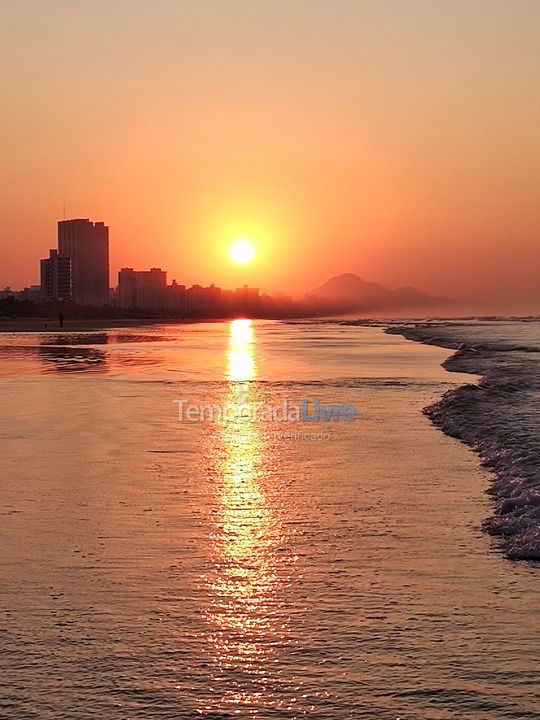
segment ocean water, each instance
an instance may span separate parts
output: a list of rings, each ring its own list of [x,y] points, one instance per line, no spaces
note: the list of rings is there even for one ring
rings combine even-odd
[[[468,384],[449,391],[437,402],[424,411],[445,432],[464,441],[477,451],[485,465],[495,473],[489,491],[494,499],[494,512],[484,523],[486,530],[500,539],[500,544],[510,558],[540,560],[540,320],[531,318],[524,320],[511,320],[432,323],[403,328],[392,328],[391,332],[398,331],[413,339],[459,350],[443,364],[451,371],[480,373],[483,377],[480,383]]]
[[[8,720],[144,720],[229,717],[412,720],[540,718],[540,627],[537,610],[540,568],[533,562],[511,563],[481,526],[493,503],[484,492],[494,478],[463,443],[440,432],[421,411],[461,383],[478,383],[479,376],[451,373],[440,366],[450,351],[384,333],[381,328],[239,321],[85,333],[0,335],[0,383],[3,401],[0,507],[2,559],[0,685],[0,715]],[[304,403],[311,413],[316,405],[352,405],[358,414],[354,422],[296,422],[262,411]],[[179,420],[179,403],[208,413],[199,421]]]

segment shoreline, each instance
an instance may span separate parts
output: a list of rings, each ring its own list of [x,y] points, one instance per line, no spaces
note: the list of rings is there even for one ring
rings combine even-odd
[[[450,372],[475,374],[481,376],[477,384],[465,383],[444,393],[438,401],[424,408],[423,412],[437,428],[467,445],[479,456],[482,465],[493,473],[493,480],[486,490],[495,502],[494,514],[483,522],[482,530],[499,539],[501,548],[509,559],[540,561],[540,497],[538,485],[540,465],[540,446],[526,409],[528,394],[540,389],[539,378],[532,375],[525,363],[516,363],[512,352],[529,353],[539,352],[540,348],[517,344],[480,341],[460,339],[458,326],[417,325],[413,326],[390,326],[385,329],[386,334],[399,334],[409,340],[437,346],[454,351],[441,365]]]
[[[210,318],[188,318],[182,319],[160,318],[121,318],[113,319],[109,318],[95,319],[66,319],[62,328],[57,318],[29,318],[16,320],[0,320],[0,333],[24,333],[77,332],[96,331],[114,329],[126,329],[134,327],[140,327],[158,325],[176,325],[219,322],[226,319]]]
[[[237,316],[218,317],[158,318],[154,317],[138,318],[66,318],[61,328],[57,317],[9,319],[5,317],[0,318],[0,333],[35,332],[67,331],[76,332],[95,331],[159,325],[177,325],[203,323],[224,322],[234,320]],[[424,324],[425,320],[413,318],[393,319],[381,317],[380,319],[350,320],[342,318],[330,317],[260,317],[252,319],[259,320],[273,320],[286,323],[325,322],[333,324],[377,326],[385,328],[392,332],[398,327],[410,330],[408,323],[418,323],[423,327],[431,327]],[[540,316],[507,317],[497,316],[482,318],[486,321],[517,320],[524,322],[540,322]],[[423,339],[424,344],[434,344],[451,349],[458,349],[459,343],[434,342],[427,339]],[[454,322],[471,319],[457,317],[453,318],[438,318],[437,322],[449,321]],[[412,340],[417,339],[400,334]]]

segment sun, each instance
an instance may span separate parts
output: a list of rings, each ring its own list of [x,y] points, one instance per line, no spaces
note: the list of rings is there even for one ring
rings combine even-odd
[[[246,264],[252,261],[255,255],[255,248],[252,242],[245,238],[237,238],[229,247],[228,252],[232,261],[237,264]]]

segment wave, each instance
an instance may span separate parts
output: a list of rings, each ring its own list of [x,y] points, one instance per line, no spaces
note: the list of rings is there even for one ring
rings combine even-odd
[[[448,323],[408,326],[394,326],[386,329],[389,334],[400,334],[409,339],[457,350],[443,365],[448,371],[472,373],[483,376],[478,384],[467,384],[446,392],[438,402],[423,410],[433,423],[447,434],[471,446],[479,455],[484,465],[494,473],[494,480],[487,492],[493,496],[495,506],[493,515],[484,521],[483,526],[486,531],[500,539],[501,547],[510,559],[540,560],[540,324],[520,321],[475,326],[468,324]]]

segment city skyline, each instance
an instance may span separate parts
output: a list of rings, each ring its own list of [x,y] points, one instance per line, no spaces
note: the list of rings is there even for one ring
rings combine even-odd
[[[188,285],[174,279],[168,285],[167,270],[154,266],[149,269],[135,269],[126,265],[118,271],[116,284],[107,282],[109,271],[109,226],[102,221],[94,221],[87,218],[75,218],[57,221],[57,248],[49,248],[49,257],[39,259],[41,284],[14,291],[9,286],[0,291],[0,302],[8,315],[35,313],[47,315],[66,312],[73,316],[101,307],[108,314],[120,311],[147,311],[165,316],[182,318],[186,317],[227,318],[242,314],[253,317],[282,318],[332,315],[348,315],[354,313],[397,313],[418,312],[447,313],[460,307],[447,298],[432,297],[409,286],[392,290],[366,281],[354,274],[346,273],[333,277],[310,293],[295,297],[281,293],[266,293],[245,283],[234,289],[224,289],[213,282],[206,286],[198,282]],[[229,246],[230,261],[242,266],[249,265],[256,258],[256,248],[248,237],[235,239]],[[19,301],[32,301],[25,307],[15,305]]]
[[[260,299],[258,288],[250,288],[245,284],[234,291],[224,290],[212,283],[208,288],[197,283],[188,288],[174,279],[171,284],[167,284],[167,271],[157,267],[143,270],[125,266],[118,271],[116,283],[111,284],[109,277],[109,227],[102,221],[93,221],[88,218],[75,218],[57,221],[57,248],[49,249],[49,257],[40,259],[40,287],[32,286],[16,294],[40,302],[56,301],[78,305],[120,307],[118,308],[170,311],[180,315],[198,313],[224,315],[242,310],[257,313]],[[9,295],[7,287],[2,293]]]
[[[537,61],[540,3],[529,1],[476,0],[445,3],[405,0],[389,3],[315,3],[299,0],[294,10],[280,2],[199,5],[160,0],[155,7],[146,2],[116,3],[21,2],[0,7],[0,52],[5,62],[2,181],[8,191],[0,198],[4,243],[0,256],[0,285],[25,286],[38,280],[31,258],[45,256],[53,241],[53,224],[65,204],[67,217],[105,217],[116,235],[110,266],[116,271],[128,260],[135,268],[164,267],[187,282],[235,287],[243,283],[273,290],[307,292],[330,276],[348,271],[390,287],[412,284],[431,294],[472,299],[509,311],[538,305],[540,146],[536,120],[540,106],[540,68]],[[259,251],[248,269],[227,262],[227,246],[235,236],[252,236]]]
[[[122,262],[117,272],[109,268],[109,226],[102,221],[92,221],[87,218],[72,218],[57,221],[57,248],[49,248],[49,257],[40,259],[40,284],[30,284],[18,289],[9,284],[0,291],[0,297],[5,298],[12,294],[22,299],[46,299],[71,300],[82,305],[106,305],[124,307],[144,307],[148,309],[165,308],[180,308],[178,297],[175,301],[167,300],[161,307],[154,303],[147,305],[128,305],[119,301],[120,289],[120,277],[123,271],[129,270],[137,276],[152,275],[153,271],[157,271],[167,276],[168,271],[154,265],[146,269],[130,267],[128,263]],[[82,232],[82,236],[89,232],[91,237],[94,232],[105,233],[103,240],[106,244],[105,254],[102,258],[106,268],[101,273],[101,300],[93,303],[79,291],[73,294],[70,280],[70,295],[58,291],[58,278],[53,279],[48,268],[56,266],[67,255],[69,244],[74,242],[74,237]],[[415,287],[404,286],[388,291],[385,287],[368,282],[353,273],[341,273],[331,279],[326,278],[321,287],[340,279],[349,276],[367,287],[371,285],[391,294],[396,293],[395,300],[399,300],[403,290],[401,315],[406,315],[408,310],[419,310],[432,311],[439,315],[464,314],[480,314],[488,312],[501,312],[500,305],[465,298],[431,297]],[[340,308],[344,308],[346,313],[362,311],[379,313],[380,310],[399,310],[400,302],[373,304],[369,290],[364,302],[343,302],[343,297],[319,296],[320,300],[333,300],[329,312],[340,312]],[[298,299],[317,297],[317,291],[321,288],[312,289],[306,293],[286,293],[263,288],[264,295],[268,298],[276,297],[287,302]],[[207,284],[196,281],[190,284],[180,276],[180,283],[173,277],[172,285],[185,291],[201,288],[211,292],[216,286],[221,292],[221,288],[213,280]],[[239,246],[247,244],[256,256],[256,250],[252,246],[251,239],[244,236],[233,240],[228,247],[228,255],[241,265],[242,281],[248,273],[242,262],[234,259],[234,252]],[[509,310],[515,314],[528,315],[540,312],[540,293],[536,293],[531,301]],[[91,253],[87,256],[81,256],[80,269],[85,260],[95,263],[96,259]],[[43,288],[47,286],[56,289],[52,294]],[[74,232],[66,229],[72,226],[82,228]],[[211,309],[215,305],[211,300],[205,310]],[[103,280],[106,275],[109,279],[106,288]],[[73,274],[72,261],[68,273]],[[317,306],[315,314],[319,314],[321,309]],[[241,287],[249,287],[245,281]],[[60,252],[61,245],[65,253]],[[338,296],[344,292],[340,289]],[[250,255],[249,262],[254,260]],[[62,227],[67,230],[62,233]],[[422,301],[425,297],[427,304]],[[116,279],[111,281],[111,276]]]

